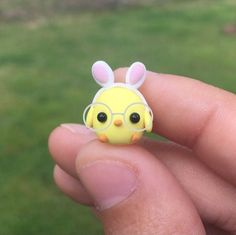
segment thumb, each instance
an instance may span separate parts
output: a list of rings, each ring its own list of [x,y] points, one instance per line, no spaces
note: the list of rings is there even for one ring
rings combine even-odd
[[[137,146],[120,146],[118,147],[93,141],[86,145],[80,152],[76,162],[76,167],[78,175],[83,185],[92,198],[98,215],[104,227],[105,234],[120,235],[139,235],[148,234],[146,235],[159,234],[167,235],[176,234],[187,235],[192,234],[201,235],[205,233],[201,220],[192,203],[175,179],[161,163],[152,154]]]

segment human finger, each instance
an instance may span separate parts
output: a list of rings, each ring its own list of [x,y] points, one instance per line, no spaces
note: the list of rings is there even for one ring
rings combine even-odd
[[[222,228],[229,230],[235,230],[236,211],[235,194],[236,196],[235,188],[210,171],[206,166],[196,159],[191,151],[178,145],[167,143],[162,143],[144,138],[140,145],[150,151],[162,161],[175,176],[182,185],[187,193],[190,195],[202,218],[209,223],[215,223]],[[67,124],[63,126],[56,128],[50,136],[49,147],[54,159],[66,173],[76,178],[75,161],[76,156],[81,148],[88,142],[95,138],[90,131],[86,131],[82,125],[71,125]],[[80,194],[80,188],[78,193],[75,193],[74,197],[78,201],[85,200],[76,196]],[[62,189],[63,182],[58,186]],[[65,188],[64,192],[67,193],[67,189]]]
[[[228,235],[230,234],[226,231],[224,231],[218,228],[213,225],[209,224],[204,224],[204,225],[206,232],[207,235]]]
[[[83,187],[79,181],[79,180],[69,175],[65,172],[58,166],[56,165],[54,169],[54,176],[55,182],[60,190],[67,196],[69,197],[76,202],[81,204],[90,206],[92,205],[92,201],[87,192],[85,192]],[[207,235],[227,235],[228,233],[212,225],[208,224],[204,224],[205,229]]]
[[[159,142],[147,139],[145,139],[142,143],[144,147],[159,159],[178,180],[193,201],[202,219],[209,224],[213,224],[226,231],[235,234],[236,228],[236,197],[235,199],[236,192],[236,188],[231,184],[223,179],[210,169],[203,163],[197,159],[192,151],[179,145],[172,143],[167,143]]]
[[[77,176],[75,168],[75,160],[80,148],[85,144],[90,141],[96,138],[95,134],[88,129],[84,126],[79,124],[75,124],[67,123],[68,124],[63,124],[54,129],[51,133],[49,137],[48,144],[49,151],[52,157],[58,166],[66,172],[72,176],[76,178]]]
[[[195,234],[205,234],[201,220],[192,202],[176,180],[169,172],[159,160],[146,150],[137,146],[120,146],[118,147],[101,143],[97,141],[92,141],[82,147],[78,155],[76,163],[78,176],[83,185],[93,200],[98,215],[104,226],[105,234],[131,234],[186,234],[191,234],[193,230]]]
[[[198,158],[205,162],[209,167],[228,180],[236,185],[236,157],[235,159],[236,147],[235,143],[236,135],[236,96],[231,93],[196,80],[184,77],[174,75],[160,74],[148,72],[147,79],[141,88],[141,90],[154,112],[154,131],[159,134],[175,142],[188,147],[192,149]],[[115,71],[116,79],[120,81],[125,78],[126,69],[119,69]]]
[[[90,196],[88,194],[83,187],[79,180],[73,177],[64,171],[57,165],[55,165],[54,170],[54,180],[59,189],[65,194],[72,199],[77,202],[84,205],[91,205],[92,203]]]

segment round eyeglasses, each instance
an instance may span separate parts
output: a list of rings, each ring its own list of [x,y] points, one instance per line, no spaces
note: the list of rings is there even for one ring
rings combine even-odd
[[[110,127],[113,122],[116,126],[120,126],[123,122],[125,128],[126,126],[129,130],[134,131],[141,132],[150,128],[145,124],[151,125],[153,118],[153,113],[151,109],[148,105],[139,102],[137,103],[133,103],[129,105],[125,108],[123,112],[113,112],[109,106],[104,103],[100,102],[96,102],[91,104],[86,107],[83,113],[83,121],[86,127],[94,131],[103,131]],[[146,122],[147,117],[151,122]]]

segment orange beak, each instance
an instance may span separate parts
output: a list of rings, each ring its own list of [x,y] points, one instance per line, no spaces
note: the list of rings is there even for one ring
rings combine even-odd
[[[114,121],[114,125],[118,127],[122,125],[123,124],[122,121],[123,120],[117,119]]]

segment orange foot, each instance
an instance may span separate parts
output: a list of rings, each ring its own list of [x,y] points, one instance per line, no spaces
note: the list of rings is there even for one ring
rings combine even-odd
[[[99,134],[99,140],[104,143],[107,143],[108,141],[108,139],[106,135],[105,134],[101,134],[100,136]]]
[[[138,142],[138,141],[140,138],[140,136],[139,135],[135,133],[136,134],[133,134],[131,138],[131,142],[132,144]]]

